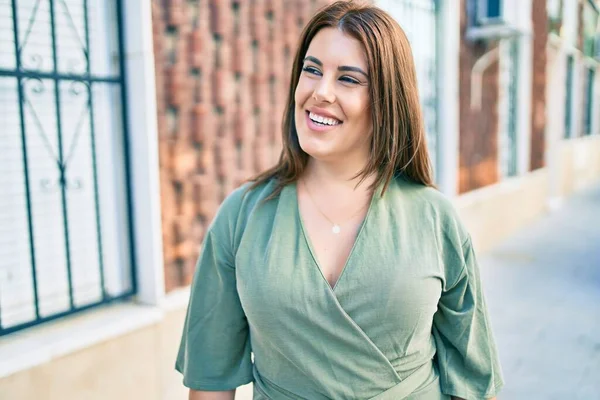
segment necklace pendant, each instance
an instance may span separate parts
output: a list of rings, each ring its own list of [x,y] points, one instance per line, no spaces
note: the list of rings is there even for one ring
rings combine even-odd
[[[335,234],[339,234],[341,230],[340,226],[336,224],[332,226],[332,232]]]

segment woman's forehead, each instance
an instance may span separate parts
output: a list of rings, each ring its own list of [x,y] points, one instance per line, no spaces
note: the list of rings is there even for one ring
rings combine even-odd
[[[309,46],[305,56],[311,56],[316,58],[322,62],[324,66],[328,66],[336,68],[343,65],[356,66],[366,70],[367,66],[366,54],[363,46],[358,40],[338,29],[334,28],[324,28],[317,33],[313,38]]]

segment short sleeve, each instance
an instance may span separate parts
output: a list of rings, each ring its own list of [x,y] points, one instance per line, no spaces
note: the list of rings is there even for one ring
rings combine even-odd
[[[462,257],[455,258],[461,260],[461,265],[446,267],[458,271],[455,278],[443,291],[434,317],[433,332],[436,344],[441,385],[443,393],[465,399],[488,399],[496,396],[503,384],[503,378],[480,279],[479,269],[470,238],[462,245]]]
[[[183,374],[183,382],[185,386],[195,390],[217,391],[234,389],[252,381],[252,371],[251,350],[247,321],[239,299],[236,287],[236,277],[232,241],[232,223],[224,211],[222,206],[206,235],[194,275],[182,337],[176,362],[176,370]]]

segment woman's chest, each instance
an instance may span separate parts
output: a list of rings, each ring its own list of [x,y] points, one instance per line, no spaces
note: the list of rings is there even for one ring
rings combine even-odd
[[[251,325],[273,324],[287,316],[302,316],[310,319],[312,315],[342,312],[364,329],[383,327],[387,330],[410,330],[434,315],[441,292],[442,278],[436,247],[432,242],[419,241],[417,236],[398,237],[394,232],[380,232],[375,225],[365,225],[346,255],[333,288],[319,267],[319,262],[299,223],[293,219],[281,224],[275,218],[271,224],[263,224],[241,240],[236,257],[236,267],[238,291],[242,305]]]

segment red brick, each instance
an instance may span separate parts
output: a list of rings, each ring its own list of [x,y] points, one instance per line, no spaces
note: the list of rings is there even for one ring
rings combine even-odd
[[[162,113],[157,116],[157,126],[159,138],[159,140],[167,140],[168,136],[169,136],[168,133],[166,117],[164,113]]]
[[[210,174],[214,173],[215,167],[215,156],[211,148],[205,148],[199,156],[198,161],[199,173]]]
[[[272,139],[273,143],[278,141],[280,136],[281,136],[281,116],[278,111],[279,110],[274,109],[269,115],[269,125]]]
[[[159,140],[158,149],[159,147],[159,161],[161,168],[167,170],[171,170],[173,166],[173,151],[171,141],[167,140]]]
[[[190,220],[184,216],[178,215],[173,218],[172,225],[174,234],[172,243],[175,245],[180,242],[186,239],[189,235]]]
[[[214,82],[213,81],[213,72],[207,75],[203,74],[202,79],[197,80],[195,89],[196,93],[195,92],[195,97],[199,103],[213,104],[212,94]]]
[[[184,0],[168,0],[168,24],[171,26],[178,26],[185,22],[184,7],[185,7]]]
[[[261,78],[255,75],[252,80],[253,96],[253,106],[262,109],[268,108],[270,102],[269,97],[269,85],[266,78]]]
[[[216,200],[206,200],[198,202],[198,211],[199,215],[208,221],[211,221],[215,214],[219,206],[219,202]]]
[[[198,256],[198,250],[197,250],[185,260],[181,263],[180,267],[181,271],[181,285],[186,286],[191,284],[193,280],[194,272],[196,267]]]
[[[234,137],[235,141],[240,143],[244,141],[249,133],[247,128],[250,121],[248,114],[245,110],[238,110],[235,116],[234,125]]]
[[[227,71],[230,71],[232,67],[232,47],[229,43],[225,43],[220,46],[219,51],[220,68]]]
[[[196,220],[193,221],[190,231],[190,237],[196,244],[195,248],[196,252],[199,250],[200,244],[203,241],[206,230],[206,228],[201,222],[196,219]]]
[[[533,53],[532,80],[531,150],[530,169],[533,170],[541,168],[545,166],[545,151],[546,143],[545,139],[546,117],[546,86],[547,74],[546,70],[547,62],[548,20],[545,0],[533,0],[532,9],[533,38],[532,49]]]
[[[245,37],[250,37],[250,7],[249,2],[245,1],[239,1],[238,4],[238,36]]]
[[[195,199],[195,186],[192,180],[189,178],[181,182],[182,191],[179,197],[179,206],[178,215],[183,217],[187,220],[190,221],[194,219],[196,215],[195,208],[196,210]]]
[[[201,144],[205,143],[211,139],[211,133],[213,129],[213,118],[211,108],[208,104],[204,103],[193,105],[191,127],[191,136],[194,141]]]
[[[301,1],[297,3],[299,7],[298,14],[300,21],[300,25],[303,29],[306,24],[307,24],[311,17],[313,13],[311,4],[305,1]]]
[[[165,291],[170,291],[178,288],[182,284],[180,280],[180,275],[178,271],[176,263],[174,262],[165,262],[164,274],[165,286]]]
[[[201,201],[215,201],[217,193],[213,184],[214,180],[214,177],[206,174],[201,174],[194,177],[194,183],[195,187],[194,192],[194,198],[195,202],[199,203]]]
[[[214,94],[214,101],[217,106],[224,108],[229,107],[233,105],[234,95],[235,95],[233,83],[233,78],[230,72],[223,70],[218,70],[214,72]]]
[[[212,5],[211,10],[211,26],[213,33],[221,35],[222,39],[226,41],[230,38],[232,31],[233,16],[231,11],[229,2],[222,0],[211,0]]]
[[[168,79],[168,87],[169,103],[174,106],[178,106],[188,101],[190,95],[187,83],[189,79],[187,73],[180,63],[166,69],[166,75]]]
[[[234,49],[232,57],[233,59],[233,71],[243,74],[249,74],[252,70],[252,62],[251,42],[244,37],[238,37],[234,43]]]
[[[216,149],[216,157],[217,175],[219,178],[224,179],[232,173],[235,168],[235,156],[233,143],[229,140],[223,138],[217,142]]]
[[[255,171],[255,155],[254,151],[253,146],[248,146],[243,148],[241,152],[241,168],[242,174],[247,175],[252,175]]]
[[[259,30],[261,29],[260,26],[266,23],[264,16],[264,0],[255,0],[251,2],[250,9],[250,32],[253,39],[258,39],[260,36]]]
[[[179,142],[175,144],[173,151],[173,173],[176,179],[184,180],[190,176],[191,174],[195,172],[197,165],[197,155],[194,149],[185,142]]]
[[[177,128],[177,134],[176,136],[177,140],[184,141],[187,143],[191,143],[191,134],[192,112],[190,108],[190,103],[189,99],[186,99],[186,102],[180,107],[178,115]]]
[[[198,245],[193,240],[189,239],[178,243],[176,246],[175,255],[176,253],[177,258],[183,259],[187,259],[196,253],[197,253],[197,249]]]
[[[202,68],[204,60],[204,54],[206,46],[206,43],[209,39],[205,33],[199,29],[194,29],[190,34],[190,65],[195,68]]]
[[[254,72],[254,76],[258,78],[260,81],[267,80],[269,77],[270,61],[268,52],[262,50],[257,54],[256,59],[256,66]],[[265,46],[265,49],[268,49],[268,46]]]

